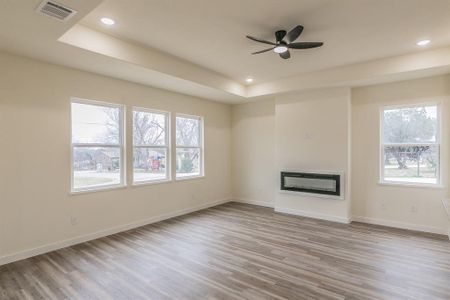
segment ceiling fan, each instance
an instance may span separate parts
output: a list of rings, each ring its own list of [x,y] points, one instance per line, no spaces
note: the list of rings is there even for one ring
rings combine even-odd
[[[246,37],[251,40],[266,44],[272,45],[273,47],[263,50],[252,53],[253,54],[258,54],[273,50],[276,54],[277,52],[281,58],[286,59],[290,59],[290,54],[289,49],[307,49],[321,47],[323,44],[323,42],[294,42],[300,35],[305,27],[298,25],[290,31],[288,33],[284,30],[279,30],[275,32],[276,42],[272,42],[260,39],[247,35]]]

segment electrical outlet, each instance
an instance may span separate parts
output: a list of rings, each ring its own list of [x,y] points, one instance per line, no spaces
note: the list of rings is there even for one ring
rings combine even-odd
[[[382,203],[380,207],[381,209],[382,210],[386,210],[386,204],[384,203]]]
[[[70,223],[72,226],[76,226],[78,224],[78,220],[77,217],[71,216],[70,219]]]
[[[412,213],[416,213],[417,211],[417,207],[413,205],[412,207],[411,205],[411,209],[410,209]]]

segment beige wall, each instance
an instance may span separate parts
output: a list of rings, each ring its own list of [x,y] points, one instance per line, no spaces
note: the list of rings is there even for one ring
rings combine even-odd
[[[442,198],[448,196],[449,164],[450,75],[353,89],[339,89],[321,90],[280,96],[274,101],[259,102],[233,106],[233,198],[252,203],[274,205],[276,210],[339,221],[354,220],[446,234],[450,223],[441,203]],[[442,103],[443,128],[442,135],[442,181],[444,188],[438,189],[379,185],[379,110],[381,106],[414,103],[431,102],[438,101]],[[328,170],[332,171],[341,170],[345,172],[347,187],[344,201],[280,194],[278,190],[280,169]],[[260,164],[269,157],[274,157],[275,164]]]
[[[351,208],[349,188],[350,180],[346,180],[345,199],[341,200],[312,197],[304,195],[279,194],[279,178],[281,169],[328,171],[341,171],[349,179],[350,131],[350,91],[347,87],[298,93],[280,96],[275,99],[232,106],[232,162],[233,198],[240,201],[259,205],[274,206],[276,210],[315,217],[324,218],[341,222],[348,222]]]
[[[38,253],[57,245],[63,245],[141,224],[229,199],[232,192],[235,199],[276,207],[277,210],[346,222],[351,214],[364,221],[445,233],[448,227],[448,221],[441,204],[441,198],[448,195],[449,157],[450,77],[446,76],[354,89],[350,104],[350,90],[345,88],[314,91],[280,96],[275,99],[233,106],[225,105],[62,67],[0,53],[0,231],[0,263],[24,256],[23,252],[32,249],[31,253]],[[131,153],[130,110],[133,105],[163,110],[205,116],[206,177],[202,179],[126,188],[100,192],[70,195],[70,97],[76,97],[125,104],[128,112],[127,153]],[[430,101],[443,101],[443,189],[384,186],[378,184],[379,158],[379,106]],[[278,194],[279,174],[280,169],[344,171],[346,178],[345,201]],[[128,174],[131,170],[131,157],[127,156]],[[71,216],[78,220],[76,226],[70,223]]]
[[[350,195],[348,187],[350,183],[349,163],[350,139],[350,88],[338,88],[336,89],[326,89],[277,97],[276,104],[275,140],[276,146],[276,169],[277,173],[283,170],[318,171],[343,172],[345,180],[344,195],[343,200],[315,197],[307,194],[291,193],[276,193],[275,210],[307,216],[321,218],[341,222],[349,222],[350,216]]]
[[[231,194],[231,110],[230,106],[126,82],[2,53],[0,59],[0,175],[0,257],[15,254],[22,251],[115,228],[135,222],[142,223],[182,211],[209,205],[229,198]],[[205,178],[164,184],[141,186],[69,196],[70,186],[70,97],[76,97],[125,104],[128,115],[133,105],[175,112],[204,116],[205,126]],[[127,154],[131,153],[130,118],[128,118]],[[127,155],[128,175],[131,170],[131,155]],[[71,225],[70,217],[77,217],[78,225]]]
[[[440,200],[448,194],[449,170],[449,157],[450,80],[450,76],[442,76],[354,89],[352,93],[352,129],[353,133],[352,142],[352,161],[353,171],[352,194],[352,212],[356,220],[442,233],[446,233],[449,222]],[[442,142],[441,149],[442,157],[441,166],[443,175],[442,182],[445,188],[425,188],[379,185],[380,143],[380,110],[382,106],[430,102],[442,102]]]
[[[266,100],[258,102],[232,106],[232,166],[233,174],[232,178],[234,199],[245,202],[250,203],[267,206],[274,206],[274,202],[276,183],[275,161],[274,150],[275,144],[274,140],[275,120],[275,104],[274,100]]]

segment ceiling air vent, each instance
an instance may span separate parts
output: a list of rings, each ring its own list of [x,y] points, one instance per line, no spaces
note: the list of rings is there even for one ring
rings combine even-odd
[[[77,11],[67,7],[55,2],[49,1],[44,1],[37,7],[36,11],[42,14],[44,14],[57,19],[65,22],[77,13]]]

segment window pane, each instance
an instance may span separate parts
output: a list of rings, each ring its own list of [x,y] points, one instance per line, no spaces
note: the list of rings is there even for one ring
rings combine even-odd
[[[419,107],[413,107],[397,109],[388,109],[384,110],[384,116],[383,131],[384,143],[410,143],[433,142],[437,141],[438,128],[437,113],[437,106],[423,106]]]
[[[412,183],[437,184],[439,175],[438,173],[439,157],[439,146],[411,146],[407,147],[397,146],[384,146],[384,181],[390,181]]]
[[[165,114],[145,112],[141,111],[133,111],[133,139],[134,145],[166,145],[166,116]]]
[[[200,119],[196,119],[183,117],[176,117],[176,144],[179,146],[200,146],[201,141],[200,140]]]
[[[194,176],[200,175],[200,148],[176,148],[176,169],[177,175],[176,173],[177,178],[181,177]]]
[[[166,158],[167,156],[165,148],[134,148],[133,165],[134,173],[133,178],[134,182],[158,180],[167,179],[166,170],[167,167],[166,162]]]
[[[98,143],[119,144],[120,140],[120,109],[106,106],[72,103],[72,143]]]
[[[74,189],[79,189],[95,187],[105,185],[121,184],[120,165],[121,160],[120,155],[120,148],[103,147],[74,147],[73,151]]]

